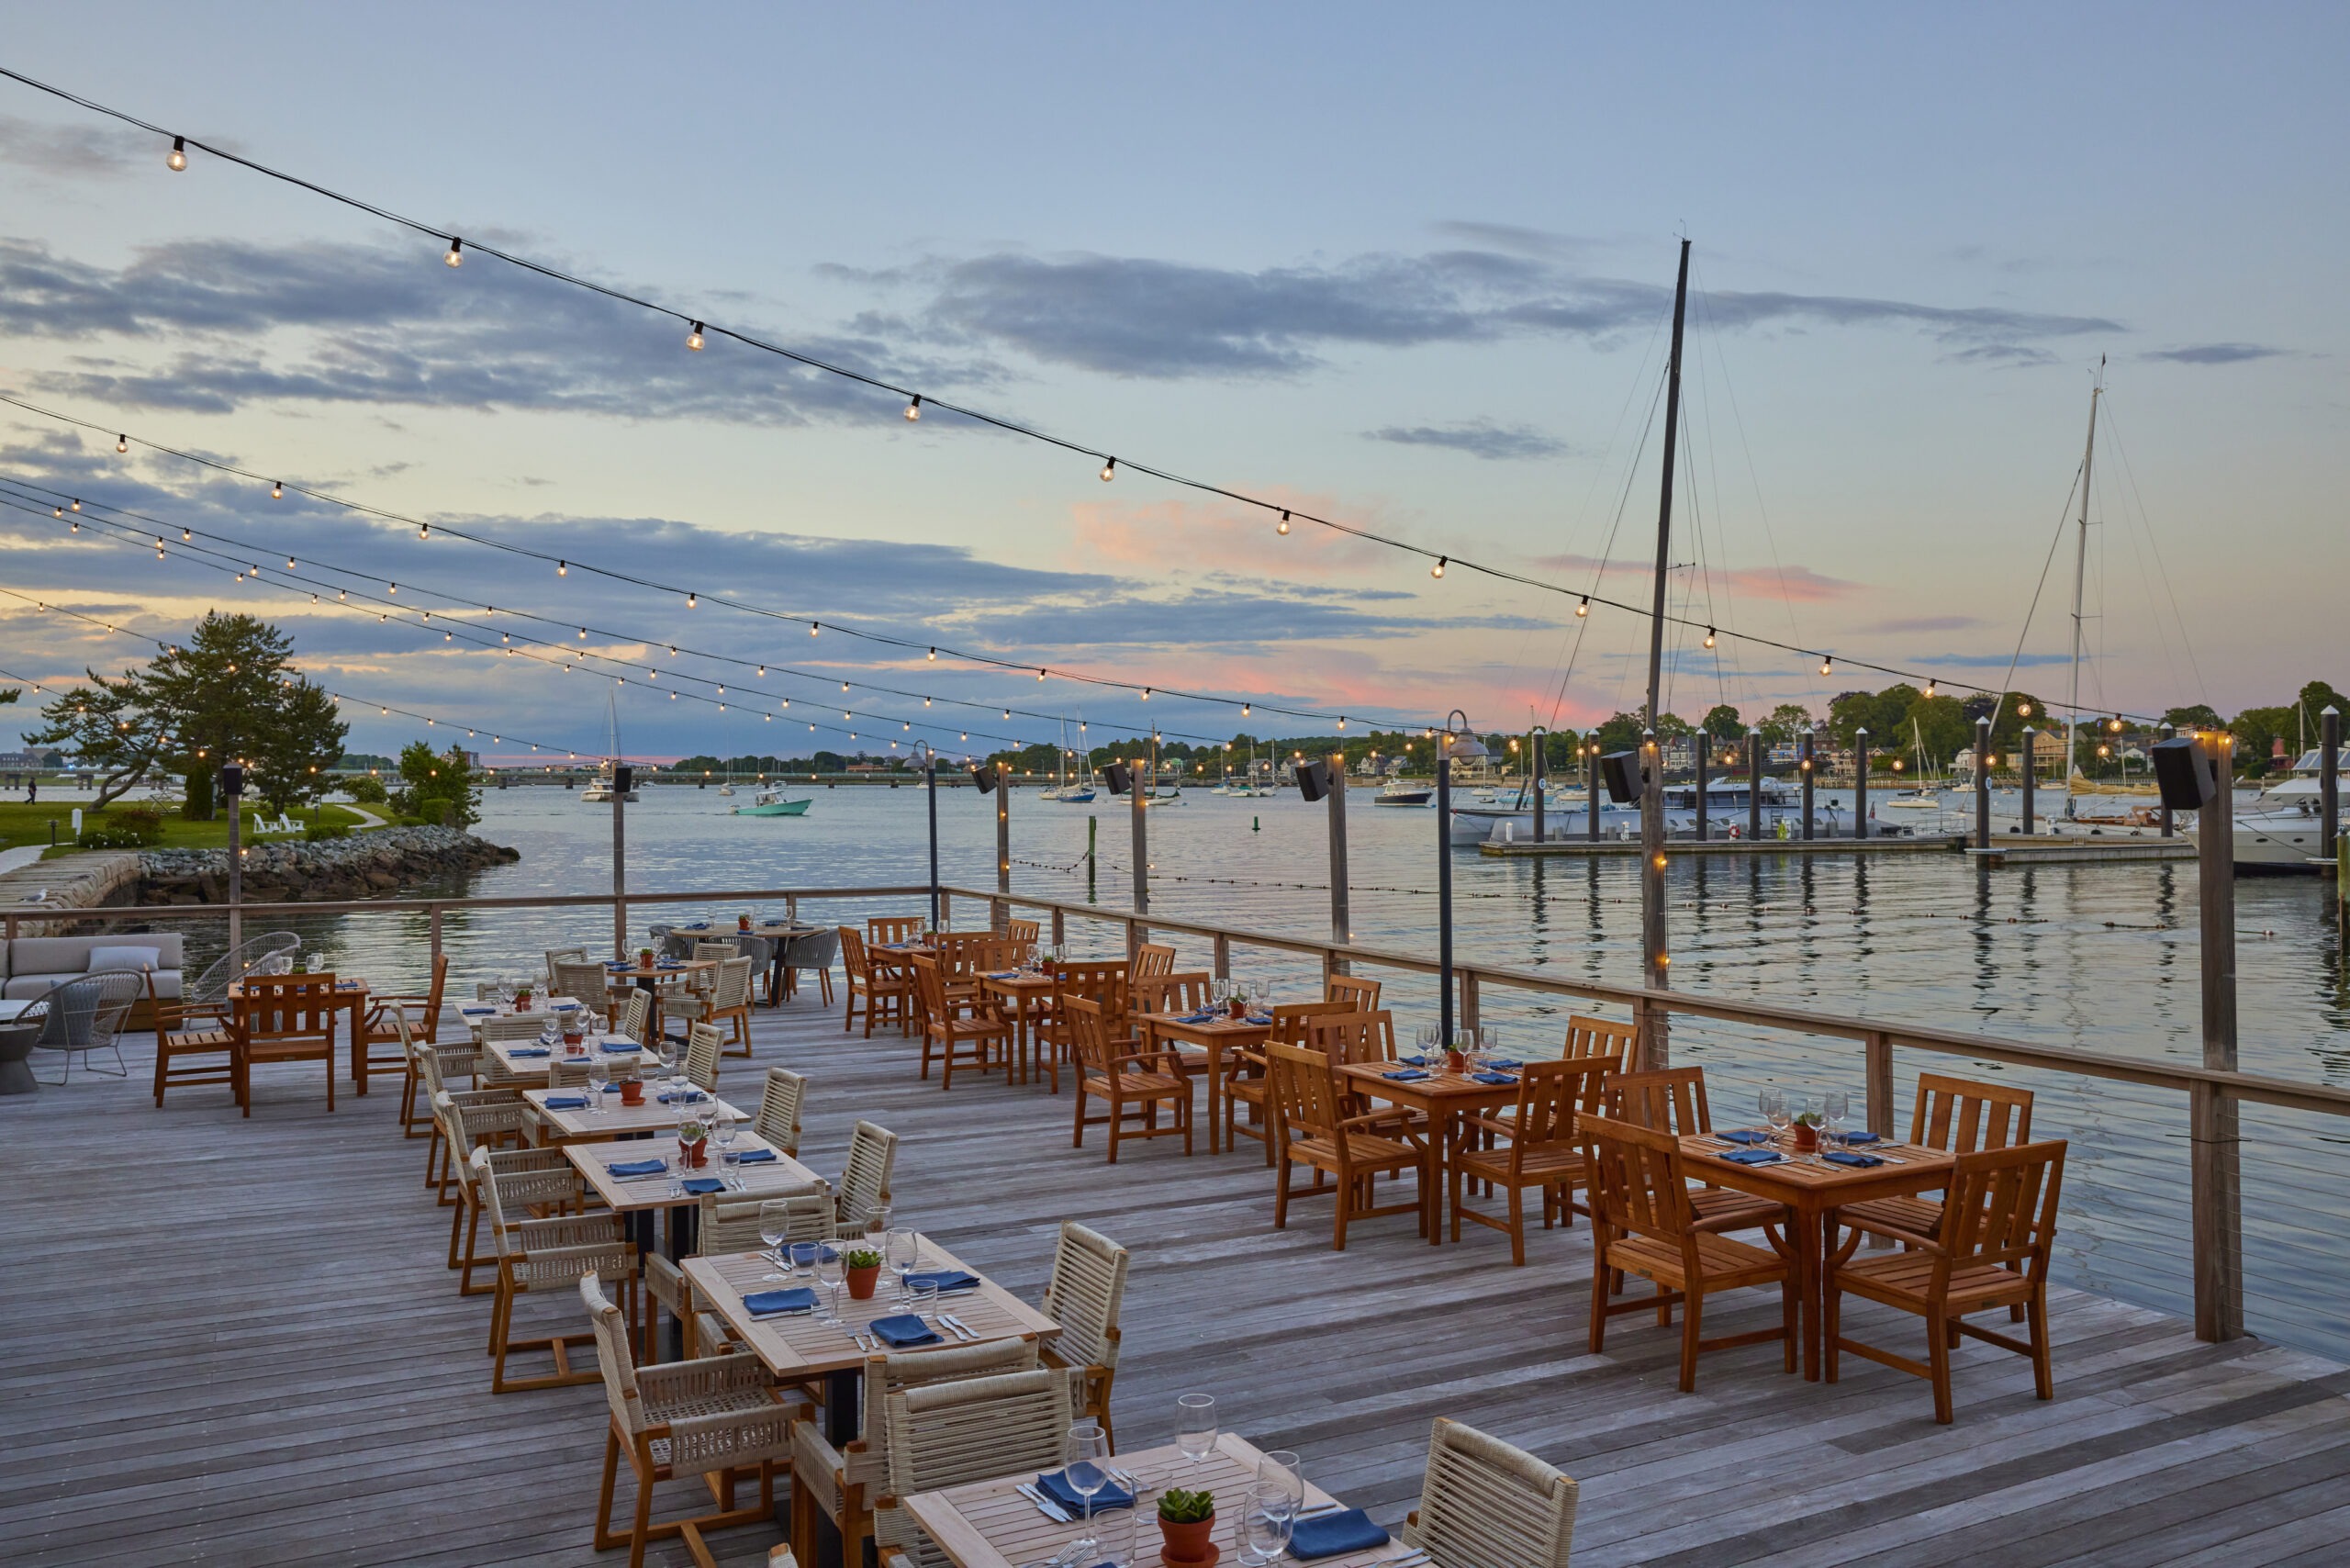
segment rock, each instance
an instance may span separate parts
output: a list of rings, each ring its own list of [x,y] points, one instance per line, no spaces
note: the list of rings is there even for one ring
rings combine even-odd
[[[412,883],[520,859],[519,852],[452,829],[416,826],[319,841],[266,842],[250,846],[242,860],[242,889],[247,902],[346,901],[390,891]],[[226,902],[226,850],[173,850],[145,851],[139,857],[140,902],[151,903],[215,903]]]

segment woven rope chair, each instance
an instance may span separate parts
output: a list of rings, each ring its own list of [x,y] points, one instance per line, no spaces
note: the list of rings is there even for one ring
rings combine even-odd
[[[634,1312],[638,1253],[621,1220],[610,1215],[527,1218],[529,1205],[556,1203],[558,1184],[552,1175],[533,1170],[509,1177],[499,1175],[491,1165],[489,1150],[478,1149],[474,1153],[475,1180],[498,1249],[498,1273],[489,1334],[493,1394],[580,1383],[596,1380],[596,1371],[570,1366],[568,1338],[560,1333],[519,1339],[513,1333],[515,1303],[532,1291],[568,1290],[586,1278],[619,1285]],[[508,1356],[517,1350],[546,1350],[555,1371],[539,1378],[509,1378],[506,1370]],[[577,1176],[571,1173],[571,1192],[576,1193]]]
[[[401,1120],[404,1137],[430,1137],[431,1129],[431,1096],[435,1087],[428,1079],[424,1058],[433,1055],[444,1087],[456,1078],[472,1079],[478,1050],[471,1036],[452,1042],[426,1041],[411,1032],[400,1039],[407,1064],[404,1075]],[[405,1017],[404,1013],[394,1022],[396,1035]]]
[[[861,1562],[863,1543],[873,1532],[873,1499],[886,1493],[888,1484],[888,1397],[891,1394],[939,1383],[1033,1370],[1039,1363],[1035,1341],[1022,1338],[972,1344],[895,1351],[869,1356],[864,1370],[860,1435],[837,1450],[825,1438],[821,1422],[804,1421],[794,1426],[792,1444],[793,1493],[791,1531],[794,1540],[813,1540],[816,1518],[827,1518],[841,1536],[844,1562]]]
[[[773,1515],[775,1467],[789,1460],[791,1423],[809,1415],[806,1406],[779,1399],[755,1354],[730,1355],[639,1368],[631,1357],[625,1316],[589,1276],[578,1281],[577,1293],[592,1324],[598,1363],[610,1410],[594,1539],[599,1551],[629,1546],[631,1568],[642,1568],[647,1543],[681,1535],[699,1563],[713,1562],[703,1532],[757,1522]],[[707,1476],[719,1506],[714,1512],[655,1523],[651,1517],[654,1490],[659,1482]],[[634,1515],[625,1537],[611,1529],[619,1462],[625,1452],[636,1484]],[[755,1469],[756,1503],[738,1505],[740,1472]]]
[[[157,1109],[162,1108],[166,1088],[207,1085],[227,1085],[234,1095],[233,1033],[229,1026],[225,1008],[189,1003],[159,994],[153,970],[144,976],[157,1046],[153,1092]],[[175,1065],[183,1058],[191,1058],[190,1065]],[[403,1106],[403,1122],[408,1118],[408,1105]]]
[[[1579,1490],[1575,1481],[1528,1453],[1448,1417],[1436,1418],[1420,1501],[1399,1533],[1406,1542],[1427,1552],[1433,1568],[1568,1568]]]
[[[771,1067],[767,1071],[761,1103],[751,1126],[754,1133],[795,1159],[799,1152],[801,1131],[801,1114],[806,1094],[807,1079],[801,1075],[786,1068]]]
[[[652,1013],[652,998],[645,991],[632,988],[618,1012],[618,1032],[643,1047],[648,1041]]]
[[[782,1203],[790,1214],[784,1242],[833,1240],[835,1229],[830,1189],[821,1180],[808,1185],[746,1195],[712,1193],[700,1199],[696,1243],[698,1256],[720,1256],[759,1249],[765,1246],[762,1225],[765,1204]],[[644,1254],[643,1281],[654,1308],[647,1324],[647,1345],[656,1345],[657,1310],[666,1309],[679,1326],[685,1355],[695,1355],[699,1345],[713,1349],[732,1343],[723,1323],[697,1307],[688,1279],[676,1262],[656,1251]]]
[[[1611,1073],[1604,1082],[1606,1114],[1640,1126],[1664,1131],[1677,1137],[1711,1132],[1709,1103],[1702,1069],[1692,1067],[1631,1073]],[[1758,1195],[1710,1184],[1692,1189],[1688,1195],[1695,1229],[1720,1234],[1762,1227],[1770,1229],[1774,1249],[1787,1232],[1790,1217],[1785,1205]]]
[[[899,1140],[897,1135],[862,1118],[855,1124],[847,1163],[834,1195],[837,1233],[845,1238],[867,1234],[879,1215],[890,1207],[891,1201],[890,1183]]]
[[[873,1530],[886,1568],[952,1568],[953,1560],[897,1506],[896,1499],[992,1477],[1058,1467],[1071,1415],[1067,1378],[1058,1372],[1038,1370],[935,1383],[891,1393],[885,1403],[890,1495],[876,1503]]]
[[[218,1003],[226,1013],[227,988],[230,983],[252,974],[272,974],[290,972],[294,957],[303,946],[299,935],[283,931],[263,934],[245,940],[206,969],[183,992],[189,1002],[207,1005]]]
[[[551,964],[550,995],[568,995],[595,1012],[610,1012],[610,973],[600,962],[589,961],[583,958],[578,959],[560,959]]]
[[[723,1035],[716,1026],[704,1023],[697,1023],[689,1026],[684,1058],[685,1076],[697,1087],[714,1094],[717,1091],[720,1058],[723,1043]]]
[[[544,972],[550,994],[566,994],[557,978],[557,965],[566,963],[585,963],[589,961],[589,951],[584,945],[544,950]],[[591,1000],[588,996],[577,996],[584,1002]]]
[[[821,1005],[830,1006],[834,1001],[830,970],[841,953],[841,938],[837,931],[811,933],[789,938],[784,942],[779,960],[786,993],[795,991],[799,974],[813,971],[819,980]]]
[[[741,1048],[732,1053],[749,1058],[753,1053],[749,1029],[753,982],[759,965],[753,958],[730,956],[722,961],[713,986],[706,995],[700,1023],[714,1025],[723,1022],[731,1024],[733,1043]]]
[[[546,1086],[550,1089],[581,1088],[587,1085],[591,1080],[591,1063],[584,1058],[576,1060],[554,1058],[548,1061]]]
[[[1120,1316],[1129,1265],[1128,1250],[1105,1236],[1075,1221],[1061,1223],[1052,1272],[1043,1300],[1043,1312],[1062,1326],[1062,1336],[1042,1352],[1047,1364],[1073,1369],[1078,1378],[1071,1395],[1080,1415],[1097,1418],[1105,1433],[1112,1433],[1110,1397],[1121,1345]]]
[[[436,1191],[437,1202],[445,1205],[451,1187],[458,1178],[453,1167],[467,1159],[474,1143],[500,1144],[523,1140],[531,1125],[527,1104],[511,1085],[490,1082],[479,1076],[484,1060],[468,1047],[421,1047],[417,1057],[424,1093],[434,1116],[425,1159],[424,1185]],[[473,1142],[451,1142],[438,1103],[444,1094],[467,1112],[468,1126],[478,1134]],[[449,1087],[453,1070],[461,1068],[476,1073],[476,1086],[461,1090]]]
[[[487,1169],[492,1175],[505,1179],[507,1193],[538,1195],[538,1207],[560,1214],[582,1213],[583,1201],[576,1169],[558,1148],[487,1148]],[[460,1272],[460,1296],[493,1294],[495,1285],[474,1283],[475,1270],[491,1265],[479,1252],[479,1221],[485,1206],[477,1184],[479,1170],[470,1159],[461,1164],[460,1202],[453,1211],[447,1266]],[[462,1109],[443,1103],[441,1108],[452,1129],[462,1135],[469,1128]]]
[[[20,1023],[39,1025],[33,1048],[58,1052],[64,1058],[60,1085],[69,1083],[73,1057],[82,1055],[89,1070],[127,1079],[129,1070],[118,1046],[120,1027],[145,988],[142,975],[129,970],[110,970],[87,975],[54,985],[20,1015]],[[99,1049],[113,1049],[118,1066],[109,1072],[88,1058]]]
[[[543,1031],[548,1014],[534,1012],[488,1015],[481,1018],[476,1026],[484,1041],[526,1041],[537,1039]]]

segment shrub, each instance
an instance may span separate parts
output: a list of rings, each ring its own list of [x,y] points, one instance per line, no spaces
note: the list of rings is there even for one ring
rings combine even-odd
[[[352,778],[343,787],[354,801],[368,804],[383,803],[387,798],[387,791],[379,778],[371,775],[361,775]]]
[[[448,800],[441,798],[426,798],[417,802],[416,812],[417,819],[427,824],[438,826],[446,825],[451,803]]]
[[[94,813],[86,819],[77,843],[83,847],[105,849],[127,849],[149,847],[161,842],[163,834],[163,818],[160,812],[149,808],[132,806],[112,813]]]
[[[348,824],[313,822],[308,828],[305,834],[306,839],[312,842],[347,838],[352,832]]]

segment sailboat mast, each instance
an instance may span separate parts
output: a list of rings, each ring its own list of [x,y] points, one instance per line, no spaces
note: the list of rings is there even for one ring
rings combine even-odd
[[[1665,833],[1662,752],[1657,732],[1661,717],[1661,667],[1666,621],[1673,494],[1675,470],[1690,241],[1681,241],[1671,342],[1649,656],[1641,820],[1642,862],[1641,879],[1644,975],[1649,988],[1662,990],[1668,985],[1664,897],[1664,851]],[[1643,1066],[1657,1070],[1668,1065],[1663,1013],[1651,1011]]]
[[[2063,766],[2069,811],[2076,731],[2079,708],[2080,668],[2084,638],[2084,588],[2090,487],[2093,475],[2094,442],[2098,400],[2101,393],[2101,385],[2093,385],[2088,428],[2082,473],[2081,503],[2076,532],[2076,561],[2072,610],[2073,632],[2071,682]],[[2027,756],[2025,766],[2031,767],[2032,760]]]

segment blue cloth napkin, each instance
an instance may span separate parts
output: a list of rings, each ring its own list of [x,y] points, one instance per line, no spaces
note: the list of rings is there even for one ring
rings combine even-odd
[[[1404,1064],[1413,1067],[1425,1067],[1428,1065],[1428,1058],[1424,1055],[1412,1055],[1399,1058]]]
[[[1362,1509],[1349,1509],[1295,1522],[1289,1551],[1292,1555],[1304,1561],[1372,1549],[1390,1540],[1388,1532],[1371,1521]]]
[[[1218,1015],[1213,1009],[1184,1015],[1178,1020],[1182,1023],[1193,1025],[1208,1022]]]
[[[941,1337],[913,1314],[901,1314],[876,1319],[868,1324],[868,1330],[877,1338],[894,1348],[904,1348],[939,1342]]]
[[[674,927],[673,929],[691,931],[706,931],[711,928],[707,920]]]
[[[1722,1154],[1718,1157],[1728,1161],[1746,1165],[1763,1165],[1781,1161],[1785,1157],[1773,1150],[1758,1148],[1749,1148]]]
[[[1726,1141],[1751,1146],[1768,1144],[1771,1135],[1765,1132],[1749,1129],[1738,1129],[1714,1135]]]
[[[977,1288],[980,1282],[979,1278],[965,1271],[951,1270],[913,1273],[907,1276],[908,1284],[934,1283],[941,1295]]]
[[[1427,1079],[1430,1075],[1427,1071],[1414,1067],[1401,1070],[1385,1072],[1381,1075],[1384,1080],[1401,1081],[1411,1081]]]
[[[734,1157],[735,1164],[751,1164],[775,1162],[778,1158],[775,1150],[764,1148],[743,1151]]]
[[[1873,1144],[1882,1141],[1881,1135],[1867,1131],[1848,1132],[1845,1136],[1846,1142],[1853,1145]]]
[[[1516,1070],[1524,1066],[1524,1061],[1516,1059],[1508,1059],[1490,1058],[1488,1066],[1495,1070]]]
[[[599,1045],[599,1049],[607,1053],[617,1054],[627,1054],[636,1052],[639,1048],[634,1041],[624,1038],[617,1040],[605,1040]]]
[[[1004,979],[1016,977],[1020,971],[1016,969],[1009,969],[1001,971],[987,971],[985,978]]]
[[[479,1017],[495,1015],[498,1010],[494,1004],[484,1003],[461,1004],[457,1010],[465,1017]]]
[[[1493,1071],[1484,1071],[1472,1075],[1476,1082],[1490,1085],[1508,1085],[1516,1083],[1519,1080],[1513,1074]]]
[[[516,1058],[544,1058],[550,1056],[550,1048],[543,1047],[509,1047],[507,1055]]]
[[[585,1109],[588,1102],[585,1095],[548,1095],[543,1102],[545,1108],[553,1110]]]
[[[1085,1506],[1084,1495],[1069,1484],[1066,1471],[1039,1474],[1036,1479],[1036,1488],[1074,1515],[1082,1516]],[[1094,1514],[1134,1506],[1134,1497],[1130,1492],[1109,1481],[1093,1497],[1091,1506]]]
[[[1270,1014],[1251,1013],[1247,1017],[1246,1021],[1250,1024],[1259,1025],[1270,1025],[1274,1020]]]
[[[619,1179],[660,1174],[667,1170],[666,1159],[655,1159],[611,1164],[608,1169],[610,1174]]]
[[[1886,1163],[1883,1157],[1839,1150],[1823,1153],[1822,1159],[1828,1162],[1849,1167],[1863,1169],[1875,1168]]]
[[[811,1288],[801,1287],[751,1293],[743,1297],[744,1306],[754,1318],[811,1311],[816,1304],[816,1294]]]
[[[675,1095],[668,1093],[663,1093],[656,1097],[661,1103],[697,1103],[710,1097],[699,1090],[686,1092],[683,1095]]]
[[[726,1184],[722,1179],[714,1177],[694,1177],[686,1179],[680,1183],[685,1193],[697,1196],[710,1194],[726,1190]]]

